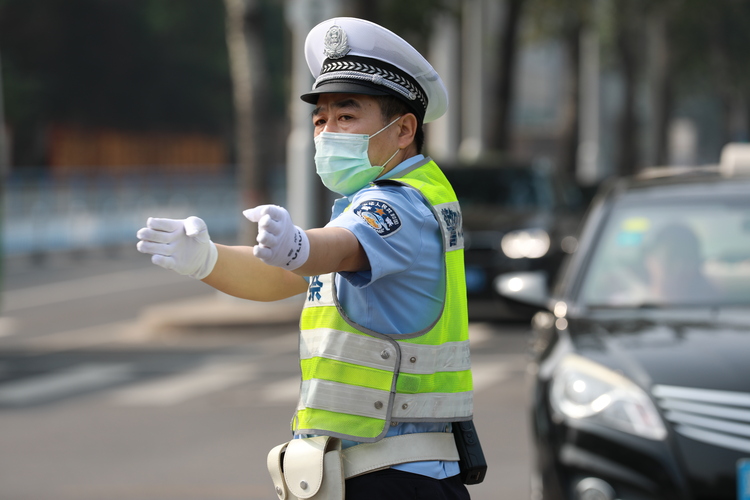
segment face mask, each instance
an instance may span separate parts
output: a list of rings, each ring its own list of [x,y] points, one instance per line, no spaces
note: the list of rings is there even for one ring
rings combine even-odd
[[[399,117],[372,135],[360,134],[322,132],[314,139],[316,151],[315,158],[316,170],[324,185],[329,189],[344,196],[349,196],[376,179],[383,171],[385,167],[398,153],[399,149],[381,166],[372,166],[368,156],[369,139],[375,136],[395,123]]]

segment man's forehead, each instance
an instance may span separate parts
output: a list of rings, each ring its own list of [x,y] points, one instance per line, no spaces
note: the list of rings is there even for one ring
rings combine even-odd
[[[313,113],[314,115],[327,108],[332,108],[336,109],[345,108],[352,108],[365,110],[373,104],[374,104],[375,100],[372,96],[357,94],[329,93],[320,94],[320,95]]]

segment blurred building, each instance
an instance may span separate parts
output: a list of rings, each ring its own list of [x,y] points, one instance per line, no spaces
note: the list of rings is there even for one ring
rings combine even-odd
[[[223,172],[229,161],[228,148],[223,138],[206,134],[194,133],[186,134],[158,132],[129,132],[110,129],[88,129],[76,126],[54,125],[49,129],[48,144],[48,162],[51,173],[58,175],[83,174],[137,174],[157,170],[163,173],[203,174]]]

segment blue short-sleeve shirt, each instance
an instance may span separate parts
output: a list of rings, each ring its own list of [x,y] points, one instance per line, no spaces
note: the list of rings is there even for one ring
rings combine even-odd
[[[445,292],[444,262],[440,229],[428,203],[416,189],[400,186],[369,186],[346,198],[339,199],[334,204],[332,218],[326,227],[341,227],[350,230],[358,239],[367,254],[370,264],[369,271],[338,273],[336,277],[337,294],[340,304],[352,320],[368,329],[387,334],[405,334],[423,330],[433,323],[442,309]],[[459,470],[457,462],[432,461],[398,465],[393,468],[441,479],[457,474]],[[418,432],[438,432],[446,430],[446,423],[404,423],[391,427],[387,436]],[[381,179],[394,178],[425,157],[418,155],[401,163]]]

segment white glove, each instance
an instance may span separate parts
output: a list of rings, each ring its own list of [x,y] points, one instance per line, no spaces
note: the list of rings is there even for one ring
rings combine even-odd
[[[290,270],[297,269],[305,263],[309,256],[310,245],[306,233],[300,228],[294,225],[289,214],[286,209],[275,205],[262,205],[245,211],[242,214],[250,221],[258,223],[258,234],[257,238],[258,244],[254,248],[254,255],[267,264]]]
[[[181,220],[158,218],[148,218],[146,227],[139,230],[136,235],[140,240],[137,245],[138,251],[152,255],[152,262],[161,267],[198,279],[202,279],[209,275],[213,269],[218,257],[218,253],[215,245],[210,239],[206,224],[203,220],[197,217],[192,216]]]

